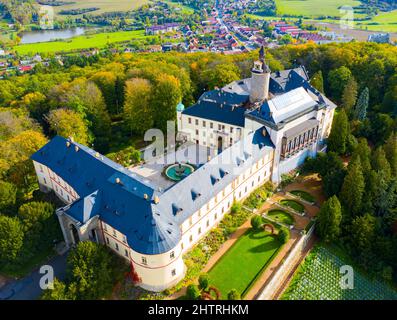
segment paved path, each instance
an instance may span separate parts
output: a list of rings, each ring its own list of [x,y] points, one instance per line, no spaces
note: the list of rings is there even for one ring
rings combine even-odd
[[[39,267],[27,276],[21,279],[17,280],[12,280],[4,286],[0,288],[0,300],[35,300],[39,298],[43,290],[39,286],[39,281],[43,275],[39,273]],[[66,261],[67,253],[60,256],[58,255],[50,260],[46,265],[51,265],[54,269],[54,276],[62,281],[65,277],[66,273]]]

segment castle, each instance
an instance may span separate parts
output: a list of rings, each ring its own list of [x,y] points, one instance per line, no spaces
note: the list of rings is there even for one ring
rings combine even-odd
[[[185,109],[181,103],[177,107],[177,139],[187,145],[186,150],[181,147],[176,153],[179,157],[194,147],[206,156],[186,159],[175,165],[175,155],[166,154],[163,158],[127,169],[89,148],[68,139],[56,136],[32,156],[40,187],[43,192],[54,191],[66,205],[56,212],[68,248],[80,241],[96,241],[106,245],[129,261],[139,281],[140,286],[151,291],[161,291],[174,285],[184,277],[186,269],[181,255],[193,246],[230,211],[233,202],[243,200],[256,188],[268,181],[279,183],[282,174],[291,171],[301,164],[306,157],[315,155],[326,148],[325,142],[330,130],[336,105],[310,85],[308,76],[304,67],[272,73],[265,61],[262,47],[258,60],[253,65],[251,78],[236,81],[220,89],[205,92],[194,105]],[[173,167],[176,176],[183,165],[190,168],[189,174],[169,179],[162,174],[166,168]]]

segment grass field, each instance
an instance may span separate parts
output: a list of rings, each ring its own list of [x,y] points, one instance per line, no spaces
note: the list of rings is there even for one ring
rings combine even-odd
[[[267,216],[272,219],[278,222],[280,222],[289,225],[293,225],[294,223],[294,218],[288,213],[282,210],[276,209],[272,210],[269,210],[269,213],[268,211]]]
[[[315,198],[309,193],[301,190],[291,190],[290,193],[306,201],[311,203],[315,202]]]
[[[298,212],[303,213],[304,211],[304,206],[300,203],[294,200],[291,200],[285,199],[280,201],[280,204],[286,207],[288,207]]]
[[[386,12],[382,12],[380,13],[369,21],[357,22],[357,27],[368,30],[377,31],[397,32],[397,10],[393,10],[395,11]]]
[[[371,279],[361,270],[355,267],[350,258],[343,252],[339,249],[332,247],[332,248],[319,245],[314,248],[297,271],[294,276],[291,283],[281,298],[284,300],[397,300],[397,291],[386,283],[378,279]],[[341,279],[340,268],[345,265],[350,265],[353,267],[354,277],[353,289],[342,289],[340,283]]]
[[[281,245],[277,238],[264,231],[254,231],[250,229],[243,235],[237,241],[222,257],[208,273],[210,278],[210,284],[218,288],[222,295],[222,299],[227,299],[227,294],[232,289],[236,289],[243,297],[247,292],[250,287],[272,259],[277,253]]]
[[[98,48],[104,48],[107,44],[139,39],[150,38],[152,36],[145,36],[144,30],[140,30],[136,31],[123,31],[107,33],[101,33],[90,35],[84,35],[61,41],[26,44],[20,45],[14,48],[19,54],[40,53],[51,53],[64,51],[65,52],[79,49]]]
[[[275,0],[277,10],[277,14],[297,15],[301,15],[314,17],[319,16],[340,16],[339,7],[344,6],[351,6],[351,7],[360,5],[360,1],[350,0]]]
[[[96,15],[107,12],[124,11],[128,11],[136,8],[148,2],[148,0],[73,0],[74,3],[71,4],[54,7],[55,16],[59,19],[64,19],[68,17],[67,15],[61,15],[57,14],[62,10],[79,9],[85,8],[96,7],[100,9],[95,11],[89,13],[89,14]],[[74,15],[73,17],[77,18],[83,15]]]

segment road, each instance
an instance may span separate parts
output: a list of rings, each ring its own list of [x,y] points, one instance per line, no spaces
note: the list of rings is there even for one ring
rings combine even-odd
[[[42,292],[42,290],[39,285],[39,281],[43,275],[39,273],[39,268],[27,276],[23,278],[18,280],[14,280],[10,282],[0,289],[0,300],[35,300],[39,298]],[[66,261],[67,253],[62,255],[58,255],[46,263],[52,266],[54,270],[54,276],[62,281],[65,277],[66,273]]]

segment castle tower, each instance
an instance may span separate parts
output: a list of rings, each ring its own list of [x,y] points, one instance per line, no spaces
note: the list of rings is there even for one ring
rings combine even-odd
[[[259,52],[259,60],[255,61],[254,66],[251,71],[251,75],[250,98],[250,102],[252,103],[268,99],[269,95],[269,90],[270,76],[271,72],[269,68],[264,59],[264,50],[263,45]]]

